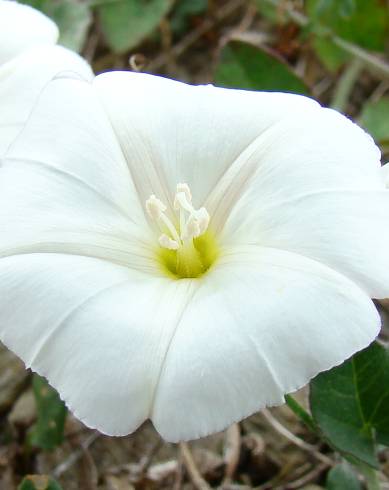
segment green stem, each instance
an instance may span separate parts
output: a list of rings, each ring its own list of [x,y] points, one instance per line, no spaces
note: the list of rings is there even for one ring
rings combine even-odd
[[[354,86],[357,79],[363,67],[363,64],[361,60],[356,57],[348,66],[344,71],[337,84],[333,97],[331,105],[332,108],[342,112],[346,110],[349,98]]]
[[[308,412],[290,395],[285,395],[285,401],[288,406],[303,423],[314,433],[318,433],[318,429],[316,424],[314,420]]]
[[[361,470],[365,477],[366,481],[366,486],[368,490],[381,490],[381,487],[380,482],[378,476],[378,472],[372,468],[366,466],[362,469]]]

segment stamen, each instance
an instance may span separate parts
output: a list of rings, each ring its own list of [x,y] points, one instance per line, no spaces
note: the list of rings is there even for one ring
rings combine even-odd
[[[157,253],[165,272],[179,279],[200,277],[206,272],[217,258],[218,252],[212,233],[206,233],[211,218],[204,206],[196,210],[192,203],[192,195],[188,185],[184,183],[178,183],[173,206],[178,218],[171,220],[166,213],[167,207],[153,194],[146,202],[146,208],[149,215],[156,223],[161,232],[158,238],[159,248]]]
[[[155,195],[151,195],[149,199],[146,202],[146,209],[150,217],[155,221],[156,221],[161,231],[165,232],[160,225],[160,221],[164,224],[173,237],[178,243],[180,239],[176,229],[168,217],[164,213],[167,208]]]
[[[157,221],[160,217],[162,213],[166,211],[167,208],[153,193],[146,202],[146,209],[149,215],[153,220]]]
[[[168,217],[163,213],[162,213],[160,217],[160,219],[165,225],[168,229],[175,241],[180,242],[180,237],[176,229]]]
[[[208,212],[204,207],[197,210],[192,206],[192,195],[189,187],[185,182],[177,184],[176,194],[174,200],[174,209],[179,212],[179,231],[173,224],[165,213],[167,207],[153,194],[146,202],[146,209],[149,215],[158,225],[162,233],[158,240],[160,245],[164,248],[172,250],[177,250],[189,241],[194,239],[205,233],[208,227],[210,219]]]
[[[159,244],[164,248],[171,250],[176,250],[178,249],[180,245],[179,244],[176,240],[173,240],[165,234],[162,234],[159,238]]]
[[[186,224],[185,231],[185,235],[181,234],[181,237],[183,241],[187,240],[192,239],[199,236],[200,234],[200,228],[198,223],[196,219],[192,216],[191,216]]]
[[[188,200],[187,195],[185,192],[177,192],[175,196],[174,203],[174,209],[177,210],[181,209],[181,208],[191,213],[195,210],[194,209],[190,201]]]
[[[191,202],[192,202],[192,195],[189,187],[188,184],[184,183],[179,183],[177,184],[176,193],[181,193],[181,192],[185,193],[188,201]]]
[[[210,218],[209,214],[206,209],[207,208],[201,207],[196,213],[196,218],[199,228],[199,235],[202,235],[207,229],[209,224]]]

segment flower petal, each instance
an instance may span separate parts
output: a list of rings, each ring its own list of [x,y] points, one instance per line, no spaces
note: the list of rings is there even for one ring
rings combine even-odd
[[[0,159],[3,157],[9,146],[16,137],[26,122],[42,90],[58,73],[75,73],[86,79],[90,80],[94,77],[90,67],[79,55],[59,46],[47,46],[32,49],[6,64],[0,67],[0,97],[1,101],[0,122]]]
[[[123,435],[133,431],[150,416],[162,436],[171,441],[198,437],[218,430],[266,405],[282,403],[284,394],[300,387],[318,372],[331,367],[365,346],[376,336],[379,328],[379,316],[369,298],[344,277],[315,262],[281,251],[249,247],[227,253],[201,283],[191,280],[173,281],[140,273],[96,259],[58,254],[27,254],[0,259],[0,338],[32,368],[49,379],[73,412],[87,425],[110,435]]]
[[[4,258],[0,259],[0,307],[1,311],[0,336],[3,342],[37,372],[47,378],[77,417],[87,425],[110,435],[123,435],[134,431],[149,415],[155,388],[165,354],[182,310],[188,301],[191,285],[162,278],[155,278],[97,259],[65,255],[37,253]]]
[[[76,179],[65,173],[52,171],[38,163],[25,163],[14,160],[0,170],[0,229],[2,230],[0,242],[0,258],[20,254],[45,252],[81,255],[100,258],[152,273],[159,270],[149,244],[150,240],[144,234],[148,230],[134,224],[130,217],[121,212],[92,188],[87,187]]]
[[[389,188],[389,163],[387,163],[381,167],[381,172],[385,186],[388,188]]]
[[[320,109],[300,115],[298,119],[284,119],[261,137],[237,159],[217,185],[205,204],[213,219],[211,226],[221,233],[220,244],[256,244],[291,251],[324,263],[354,280],[373,297],[386,297],[389,293],[389,283],[386,272],[389,268],[389,230],[386,225],[389,208],[389,194],[384,190],[379,150],[370,137],[356,125],[333,110]]]
[[[27,5],[20,4],[14,1],[0,0],[0,65],[6,62],[35,45],[44,44],[55,44],[59,36],[59,32],[55,23],[49,18],[39,11]]]
[[[95,256],[144,270],[155,270],[158,266],[153,259],[151,233],[141,207],[127,167],[110,125],[89,84],[78,80],[58,79],[49,84],[43,92],[25,127],[8,152],[0,172],[0,227],[3,231],[0,242],[0,256],[31,252],[56,252]]]
[[[309,111],[303,111],[296,117],[292,115],[285,118],[253,142],[235,161],[213,189],[205,204],[213,219],[213,227],[220,230],[231,212],[235,215],[235,220],[239,221],[247,219],[252,222],[260,219],[263,205],[268,206],[309,193],[332,190],[383,189],[382,178],[380,171],[380,152],[371,137],[355,124],[334,110],[319,108]]]
[[[125,212],[130,212],[138,201],[127,166],[118,143],[107,118],[89,83],[79,80],[66,78],[53,80],[42,91],[25,127],[6,155],[5,163],[16,160],[47,167],[49,171],[56,173],[63,172],[77,179],[87,187],[92,187],[106,199],[111,201]]]
[[[136,73],[115,72],[97,76],[94,83],[118,136],[144,201],[153,193],[166,203],[172,203],[177,183],[184,182],[188,183],[192,191],[195,206],[199,207],[224,173],[241,152],[263,133],[286,116],[297,116],[301,112],[312,110],[319,105],[306,97],[288,94],[256,92],[223,89],[210,86],[193,86],[159,77]]]
[[[254,213],[252,200],[242,200],[237,208],[233,210],[227,222],[221,241],[226,244],[250,243],[294,252],[318,261],[340,272],[354,281],[371,297],[384,298],[389,296],[389,282],[388,278],[389,262],[389,229],[387,225],[389,213],[389,192],[385,190],[361,191],[343,190],[339,191],[325,191],[293,197],[282,202],[275,200],[273,205],[270,200],[263,199],[259,191]]]
[[[222,429],[265,406],[283,404],[283,395],[301,387],[320,371],[331,368],[369,344],[378,334],[380,323],[379,315],[370,299],[348,279],[320,264],[291,253],[258,247],[226,250],[220,261],[203,279],[202,283],[184,312],[168,350],[155,397],[152,419],[157,429],[166,440],[175,441],[197,438]]]

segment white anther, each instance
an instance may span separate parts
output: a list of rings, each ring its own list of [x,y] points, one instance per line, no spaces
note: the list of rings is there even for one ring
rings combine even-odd
[[[207,229],[209,224],[210,218],[209,214],[206,209],[203,207],[198,210],[197,210],[195,215],[199,228],[199,235],[203,234]]]
[[[175,194],[174,203],[174,209],[177,210],[185,210],[189,212],[193,209],[193,208],[190,202],[188,201],[187,196],[185,192],[179,192]]]
[[[188,200],[187,195],[185,192],[178,192],[175,196],[174,204],[174,208],[177,210],[184,210],[190,213],[192,213],[195,211],[190,201]]]
[[[149,215],[152,219],[157,220],[161,217],[162,213],[166,211],[166,207],[155,195],[151,195],[149,199],[146,202],[146,209]]]
[[[164,248],[166,248],[172,250],[177,250],[179,247],[179,243],[175,240],[173,240],[165,234],[162,234],[159,238],[159,244]]]
[[[192,195],[189,187],[188,184],[184,183],[178,183],[176,189],[176,193],[179,193],[184,192],[189,203],[190,202],[192,201]]]
[[[146,202],[146,209],[151,218],[156,221],[159,228],[162,234],[159,238],[159,244],[163,247],[172,250],[177,250],[182,246],[184,241],[191,240],[203,234],[207,229],[209,224],[210,218],[207,210],[203,207],[197,210],[192,206],[192,196],[188,185],[184,183],[178,183],[177,190],[174,201],[174,209],[179,211],[179,223],[177,228],[165,213],[167,207],[153,194]]]

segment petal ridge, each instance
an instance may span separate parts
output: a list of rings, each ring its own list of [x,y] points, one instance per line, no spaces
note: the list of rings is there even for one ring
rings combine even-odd
[[[50,348],[50,341],[52,341],[53,337],[59,329],[66,328],[66,324],[71,320],[73,316],[77,314],[81,309],[87,305],[89,301],[94,300],[100,295],[129,282],[131,280],[126,279],[109,286],[104,287],[85,298],[79,303],[73,307],[72,307],[70,311],[66,313],[54,327],[41,339],[39,344],[35,350],[32,354],[30,359],[25,363],[27,368],[34,368],[34,364],[39,361],[39,357],[44,353],[44,350]]]
[[[105,195],[94,186],[90,184],[85,180],[68,170],[65,170],[54,166],[44,161],[27,158],[8,157],[6,155],[3,162],[3,166],[6,166],[8,162],[12,165],[19,164],[26,165],[33,165],[38,167],[42,167],[51,172],[82,185],[90,191],[94,192],[98,197],[111,206],[126,219],[134,223],[134,221],[131,216],[127,211]]]
[[[172,331],[170,339],[168,342],[166,350],[162,360],[157,379],[156,379],[154,387],[150,405],[149,418],[152,419],[153,415],[154,407],[157,396],[161,377],[162,377],[165,364],[168,357],[169,351],[173,342],[176,333],[179,327],[183,317],[186,309],[195,296],[199,286],[193,279],[184,280],[188,283],[189,288],[192,288],[191,294],[187,296],[185,304],[182,307],[175,326]]]
[[[244,195],[245,190],[249,187],[250,182],[258,171],[258,158],[254,160],[250,159],[258,148],[268,137],[277,132],[279,127],[286,123],[295,117],[287,115],[266,128],[262,133],[258,135],[244,148],[230,165],[226,167],[223,173],[220,177],[215,187],[206,198],[204,206],[209,209],[211,214],[213,223],[220,223],[213,226],[218,232],[235,206],[239,204],[239,196]],[[265,145],[261,150],[261,153],[265,153],[267,149]],[[318,110],[315,106],[312,110]]]
[[[116,127],[113,121],[111,112],[106,107],[104,100],[100,100],[101,105],[105,112],[110,125],[114,134],[115,134],[125,160],[126,160],[128,170],[131,176],[132,181],[138,197],[139,205],[145,210],[145,198],[144,193],[141,192],[141,180],[126,157],[127,152],[126,152],[123,140],[125,139]],[[151,189],[155,184],[156,181],[159,185],[155,190],[155,194],[165,201],[172,209],[173,203],[171,194],[169,191],[164,172],[158,169],[153,157],[149,154],[149,159],[151,166],[152,174],[147,176]],[[147,213],[145,213],[146,220],[148,218]],[[148,149],[146,147],[146,152],[150,153]],[[137,128],[132,127],[133,131]]]
[[[253,200],[255,191],[259,196],[264,193],[268,200],[278,197],[278,193],[289,191],[288,196],[297,193],[303,194],[321,189],[318,185],[334,189],[382,188],[382,177],[380,177],[380,151],[368,134],[350,120],[334,111],[316,105],[308,108],[296,119],[294,114],[286,114],[258,136],[233,162],[207,198],[205,205],[213,217],[216,229],[220,230],[236,208],[240,208],[247,195]],[[327,129],[335,132],[335,128],[348,139],[357,138],[360,155],[354,150],[354,159],[345,157],[345,144],[334,140],[333,150],[329,144],[329,166],[325,176],[322,169],[323,150],[318,151],[318,157],[313,154],[312,146],[303,135],[306,127],[313,127],[311,137],[317,145],[324,143],[321,133]],[[306,175],[300,175],[303,167],[307,167]],[[310,169],[307,164],[308,159],[312,160]],[[280,186],[273,185],[277,178]],[[288,176],[294,186],[287,182]],[[294,144],[297,149],[290,149]],[[351,163],[357,168],[352,169]],[[317,169],[315,174],[312,169]]]
[[[221,173],[250,141],[288,111],[293,112],[299,108],[304,109],[318,103],[305,97],[289,94],[256,92],[233,90],[211,86],[194,86],[161,77],[137,73],[118,72],[102,74],[96,77],[94,85],[111,117],[112,124],[117,128],[117,136],[122,139],[129,164],[135,171],[134,178],[139,179],[142,202],[153,193],[171,206],[176,183],[185,182],[191,187],[195,205],[200,208],[209,190],[218,180]],[[155,181],[159,175],[161,182],[151,182],[150,177]]]
[[[250,243],[296,253],[323,264],[343,274],[359,285],[370,297],[383,298],[389,294],[388,278],[385,272],[389,267],[389,256],[387,252],[389,245],[389,231],[385,225],[389,209],[389,192],[378,178],[380,188],[374,189],[322,189],[316,192],[307,192],[287,198],[282,196],[273,202],[259,197],[255,203],[256,208],[252,214],[248,213],[242,218],[239,212],[231,214],[220,237],[221,245],[228,245]]]
[[[245,258],[243,264],[239,259],[239,254],[222,259],[207,277],[208,281],[190,304],[175,336],[165,366],[152,418],[155,427],[166,440],[173,442],[201,437],[223,429],[233,422],[248,416],[264,407],[283,404],[284,395],[303,387],[315,374],[339,364],[359,350],[367,346],[378,334],[381,321],[373,303],[362,290],[345,276],[317,262],[291,253],[263,247],[252,246],[240,249]],[[209,310],[212,296],[213,311]]]

